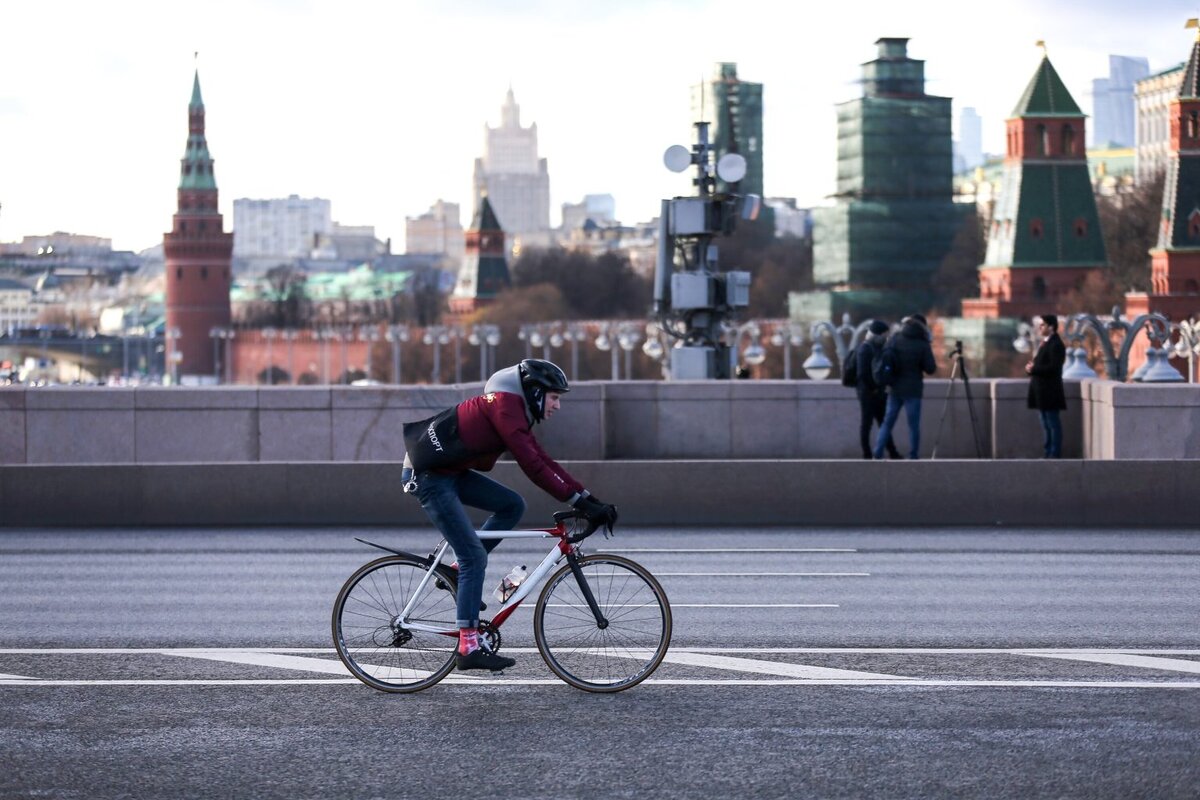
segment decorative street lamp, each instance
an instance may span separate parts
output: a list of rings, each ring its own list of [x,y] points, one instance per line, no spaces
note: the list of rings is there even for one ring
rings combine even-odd
[[[1188,358],[1188,371],[1187,381],[1192,384],[1195,380],[1195,370],[1194,361],[1196,356],[1200,354],[1200,321],[1190,320],[1185,320],[1179,323],[1172,323],[1171,327],[1178,333],[1178,339],[1170,349],[1169,356],[1173,358]]]
[[[294,368],[294,344],[299,335],[298,331],[294,329],[286,329],[281,332],[281,337],[287,344],[287,369],[289,382],[294,384],[296,380]]]
[[[359,327],[358,332],[358,340],[366,342],[367,346],[363,372],[370,378],[372,356],[375,346],[382,338],[380,331],[374,325],[364,325]]]
[[[633,350],[642,339],[642,333],[635,324],[626,323],[619,326],[617,336],[617,341],[620,347],[625,353],[625,366],[626,380],[632,380],[632,363],[631,359]]]
[[[810,337],[812,341],[812,353],[802,366],[811,380],[824,380],[832,370],[833,364],[826,355],[820,339],[822,332],[828,334],[833,341],[839,364],[844,362],[848,354],[856,348],[868,331],[873,319],[865,320],[856,327],[851,324],[850,314],[844,314],[841,325],[836,327],[829,321],[818,321],[811,324]]]
[[[1163,315],[1156,313],[1141,314],[1131,322],[1124,320],[1118,307],[1114,306],[1111,320],[1102,321],[1094,315],[1083,313],[1074,314],[1068,322],[1065,332],[1067,338],[1081,343],[1088,329],[1095,334],[1104,355],[1107,375],[1110,380],[1124,382],[1127,378],[1129,353],[1139,333],[1145,330],[1151,349],[1156,349],[1156,343],[1169,340],[1169,321]],[[1124,335],[1119,352],[1114,349],[1110,333],[1118,331]],[[1147,371],[1151,366],[1147,358]],[[1078,364],[1078,351],[1076,351],[1076,363]]]
[[[273,342],[279,333],[275,328],[268,327],[261,330],[261,335],[266,342],[267,362],[267,372],[268,382],[271,386],[275,384],[275,370],[273,362]]]
[[[802,346],[804,340],[803,335],[803,328],[788,321],[785,326],[776,326],[770,338],[771,345],[778,347],[784,347],[784,380],[791,380],[791,348]]]
[[[736,325],[730,325],[725,329],[727,334],[732,338],[731,347],[733,353],[739,361],[751,366],[757,366],[765,362],[765,352],[759,341],[762,334],[761,328],[756,321],[749,321]],[[745,349],[742,349],[741,342],[744,335],[749,342]]]
[[[388,326],[385,336],[386,340],[391,344],[392,354],[392,382],[398,386],[401,382],[401,349],[403,343],[410,340],[409,327],[405,324],[394,324]]]
[[[492,324],[475,324],[472,328],[467,338],[469,344],[480,347],[480,382],[486,382],[492,370],[489,369],[489,350],[496,347],[500,343],[501,337],[499,326]]]
[[[611,352],[611,380],[615,382],[619,379],[618,354],[618,346],[615,341],[617,334],[617,323],[608,322],[603,324],[594,342],[597,349],[603,352]]]
[[[164,330],[164,336],[167,342],[167,352],[166,359],[168,367],[170,371],[172,385],[177,386],[179,381],[178,366],[182,359],[182,353],[179,349],[179,341],[183,335],[179,327],[171,327]]]
[[[579,344],[587,338],[587,330],[581,323],[567,323],[562,333],[563,339],[571,344],[571,362],[572,366],[571,381],[578,380],[579,364]]]
[[[444,325],[431,325],[426,328],[423,337],[424,344],[434,346],[433,364],[431,378],[431,383],[441,383],[440,368],[440,347],[449,344],[453,332],[457,342],[456,331]]]

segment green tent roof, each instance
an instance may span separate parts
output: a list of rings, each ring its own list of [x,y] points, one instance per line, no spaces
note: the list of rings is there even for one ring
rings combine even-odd
[[[1011,116],[1016,117],[1071,116],[1078,117],[1083,114],[1047,57],[1043,57],[1042,61],[1019,101]]]

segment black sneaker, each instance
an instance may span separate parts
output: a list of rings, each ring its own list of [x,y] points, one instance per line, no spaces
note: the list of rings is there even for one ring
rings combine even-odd
[[[514,659],[497,655],[486,651],[481,647],[466,655],[456,654],[456,665],[458,670],[476,670],[485,669],[495,672],[514,666],[516,662]]]

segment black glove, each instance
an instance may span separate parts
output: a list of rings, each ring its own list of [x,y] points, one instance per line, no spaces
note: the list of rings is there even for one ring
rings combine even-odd
[[[601,502],[594,495],[587,495],[574,503],[575,508],[583,513],[588,522],[599,527],[603,524],[610,532],[618,519],[618,512],[614,505]]]

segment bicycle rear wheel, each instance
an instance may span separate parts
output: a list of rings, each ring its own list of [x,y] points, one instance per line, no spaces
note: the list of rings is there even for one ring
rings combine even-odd
[[[548,667],[560,678],[576,688],[594,692],[616,692],[638,684],[652,673],[664,658],[670,643],[672,624],[671,610],[665,592],[650,572],[635,562],[619,556],[598,554],[579,558],[578,565],[607,625],[601,628],[568,564],[550,578],[540,595],[535,611],[534,627],[536,644]]]
[[[371,687],[388,692],[414,692],[434,685],[453,669],[456,645],[456,583],[443,566],[438,571],[441,581],[430,580],[408,620],[444,628],[455,633],[435,633],[399,625],[397,620],[428,569],[428,564],[417,559],[401,556],[388,556],[364,565],[347,580],[335,600],[332,617],[333,640],[339,657],[354,676]]]

